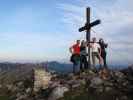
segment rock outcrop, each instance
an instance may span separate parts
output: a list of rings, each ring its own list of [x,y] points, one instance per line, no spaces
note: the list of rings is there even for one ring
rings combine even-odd
[[[52,71],[48,72],[43,69],[34,69],[32,73],[31,71],[30,73],[32,77],[28,77],[24,79],[20,79],[12,83],[4,84],[0,84],[0,93],[3,93],[3,95],[8,95],[11,100],[108,100],[133,100],[133,95],[132,97],[133,91],[133,70],[129,69],[119,70],[109,70],[105,69],[94,72],[90,70],[86,70],[86,71],[75,75],[71,73],[65,74],[56,74],[58,73]]]

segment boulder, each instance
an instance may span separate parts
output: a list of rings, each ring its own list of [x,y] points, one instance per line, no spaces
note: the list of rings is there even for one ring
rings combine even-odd
[[[12,90],[13,86],[12,84],[7,84],[6,86],[9,91]]]
[[[23,82],[21,81],[17,83],[18,88],[19,87],[22,87],[23,86]]]
[[[123,73],[119,71],[115,71],[114,74],[117,78],[121,78],[121,79],[125,77]]]
[[[104,91],[107,92],[111,91],[112,89],[113,88],[108,86],[106,87],[105,87]]]
[[[55,90],[54,88],[48,99],[49,100],[56,100],[63,97],[65,92],[69,91],[69,89],[68,88],[63,86],[58,86],[60,87],[56,87]]]
[[[32,89],[31,88],[28,88],[24,91],[28,94],[29,93],[31,93]]]
[[[102,79],[98,77],[95,77],[91,79],[91,83],[90,86],[91,86],[94,87],[92,86],[102,85],[103,84],[103,80]]]
[[[26,100],[28,96],[25,94],[21,95],[15,100]]]
[[[82,84],[79,83],[74,84],[72,85],[72,89],[77,88]]]
[[[104,92],[104,87],[102,86],[98,86],[96,89],[97,94],[98,93],[100,93]]]
[[[128,97],[125,95],[124,95],[120,97],[120,100],[128,100]]]

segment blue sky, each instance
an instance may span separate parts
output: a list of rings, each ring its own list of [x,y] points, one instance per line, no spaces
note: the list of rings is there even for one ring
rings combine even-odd
[[[130,64],[133,62],[132,56],[133,46],[133,39],[132,41],[133,33],[133,6],[132,8],[133,0],[72,0],[32,0],[0,0],[0,48],[1,46],[0,53],[0,61],[41,61],[52,60],[65,61],[69,61],[70,54],[68,50],[69,46],[74,43],[76,39],[81,39],[81,40],[85,38],[85,32],[79,33],[78,28],[85,24],[85,9],[87,6],[91,7],[91,21],[98,19],[101,19],[102,21],[101,25],[94,27],[92,33],[92,37],[96,35],[97,39],[103,37],[107,43],[108,42],[109,46],[107,50],[108,52],[108,62],[110,63],[114,62]]]

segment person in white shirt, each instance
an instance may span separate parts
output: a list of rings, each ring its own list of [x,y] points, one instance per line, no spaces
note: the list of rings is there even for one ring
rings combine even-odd
[[[92,60],[93,66],[95,69],[96,59],[96,57],[99,61],[100,67],[102,67],[102,59],[100,55],[101,55],[101,50],[100,45],[96,42],[96,38],[94,38],[96,37],[92,38],[92,43],[90,43],[90,47],[92,48]]]

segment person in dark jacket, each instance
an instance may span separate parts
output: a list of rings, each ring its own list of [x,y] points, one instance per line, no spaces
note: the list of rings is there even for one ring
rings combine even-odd
[[[88,69],[87,56],[86,58],[87,54],[86,49],[87,46],[85,41],[83,39],[80,46],[80,71],[85,71],[83,70]]]
[[[99,44],[101,48],[101,56],[103,60],[104,64],[104,67],[107,67],[106,56],[107,54],[106,49],[108,45],[107,42],[106,44],[102,38],[100,39],[99,40]]]

